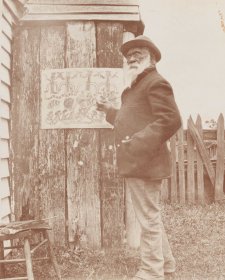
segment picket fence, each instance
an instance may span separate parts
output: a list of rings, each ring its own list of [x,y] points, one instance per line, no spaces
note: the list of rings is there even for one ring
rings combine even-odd
[[[169,146],[170,146],[172,158],[172,176],[169,180],[164,180],[162,191],[162,200],[172,203],[182,203],[180,204],[191,203],[203,204],[209,202],[223,200],[224,198],[224,166],[225,162],[224,127],[224,118],[221,113],[215,125],[215,128],[211,129],[203,129],[201,117],[198,116],[195,123],[191,117],[187,120],[187,129],[181,128],[170,140]]]

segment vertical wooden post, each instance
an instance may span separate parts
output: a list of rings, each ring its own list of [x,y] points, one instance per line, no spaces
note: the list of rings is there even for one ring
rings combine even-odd
[[[177,178],[176,157],[176,135],[173,135],[170,139],[171,159],[172,157],[172,169],[171,186],[171,201],[172,203],[177,202]]]
[[[12,176],[13,203],[15,202],[14,212],[16,215],[16,219],[20,219],[22,215],[27,217],[38,218],[39,216],[39,205],[40,201],[38,187],[38,151],[39,119],[39,94],[40,82],[39,78],[40,68],[39,61],[40,39],[40,27],[25,28],[16,33],[14,37],[13,46],[14,51],[13,54],[12,85],[11,108],[11,144]],[[22,209],[26,210],[22,213]]]
[[[178,175],[179,181],[178,180],[179,191],[178,189],[179,195],[179,201],[181,204],[185,204],[185,175],[184,156],[184,135],[183,126],[178,130],[177,134],[178,140]]]
[[[49,222],[53,230],[54,236],[52,236],[55,243],[63,245],[65,242],[65,183],[66,174],[65,169],[65,152],[64,129],[52,129],[50,130],[40,130],[39,137],[39,169],[41,182],[40,186],[41,216],[49,218]],[[56,68],[64,68],[65,36],[65,26],[47,26],[41,28],[40,53],[40,64],[41,70]],[[40,94],[39,90],[37,94]]]
[[[116,159],[116,152],[114,138],[114,132],[110,129],[100,129],[100,138],[101,152],[100,156],[101,176],[101,209],[102,213],[101,217],[102,221],[102,243],[104,247],[117,247],[122,244],[124,236],[124,193],[123,180],[118,178],[117,174]],[[97,57],[97,66],[102,68],[106,67],[115,68],[122,68],[123,64],[122,56],[119,50],[123,40],[123,24],[114,22],[100,22],[96,24]],[[109,149],[110,146],[115,148],[113,149]]]
[[[203,174],[204,169],[203,168],[203,164],[201,156],[198,150],[197,151],[197,199],[198,203],[203,204],[204,202],[204,178]],[[198,114],[196,122],[196,126],[198,130],[201,137],[203,137],[202,127],[202,123],[201,118]]]
[[[0,260],[4,260],[4,245],[2,240],[0,243]],[[2,278],[6,277],[5,276],[4,264],[0,264],[0,277]]]
[[[100,179],[99,156],[99,133],[97,129],[71,129],[67,131],[67,185],[68,209],[69,233],[69,241],[82,246],[87,246],[96,248],[101,246],[101,230],[100,207],[100,201],[99,197],[100,191]],[[96,67],[96,31],[94,22],[90,21],[80,21],[67,25],[66,65],[68,67],[86,67]],[[74,147],[75,140],[79,146]],[[84,165],[79,165],[80,161]]]
[[[31,257],[30,244],[28,239],[26,238],[25,237],[24,244],[24,251],[26,264],[26,268],[28,280],[34,280],[34,278],[32,266],[32,261]]]
[[[59,280],[61,280],[61,274],[60,269],[57,262],[54,252],[53,247],[50,236],[49,237],[49,233],[47,229],[44,234],[44,237],[48,240],[48,244],[49,252],[50,260],[53,266],[58,279]]]
[[[188,203],[194,203],[195,201],[195,168],[194,163],[195,159],[194,142],[190,133],[189,129],[187,129],[187,199]]]
[[[224,139],[224,118],[222,114],[221,113],[217,122],[217,154],[216,169],[215,188],[215,200],[221,200],[225,199],[223,190],[224,178],[224,158],[225,154]]]

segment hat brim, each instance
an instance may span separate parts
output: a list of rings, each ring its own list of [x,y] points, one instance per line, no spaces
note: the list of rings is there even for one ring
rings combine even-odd
[[[145,47],[149,49],[155,56],[156,61],[158,62],[161,58],[161,54],[159,50],[156,46],[156,45],[151,42],[141,39],[134,39],[125,43],[121,46],[120,50],[125,58],[127,53],[131,48]]]

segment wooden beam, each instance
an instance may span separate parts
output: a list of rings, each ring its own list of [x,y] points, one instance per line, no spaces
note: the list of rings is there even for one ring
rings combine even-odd
[[[17,62],[12,65],[12,79],[13,81],[11,91],[12,98],[11,115],[11,139],[12,157],[13,165],[11,166],[13,199],[13,212],[16,213],[16,219],[20,219],[25,212],[29,216],[39,217],[39,205],[40,201],[38,195],[39,184],[38,171],[38,153],[39,105],[39,88],[40,84],[39,79],[40,68],[39,59],[40,31],[39,26],[31,29],[22,29],[14,35],[14,42],[16,46],[13,53],[13,59]],[[22,209],[26,206],[26,212]]]
[[[103,20],[112,21],[139,21],[140,19],[140,15],[138,14],[66,14],[62,15],[62,14],[42,15],[30,15],[28,14],[21,18],[21,22],[38,21],[65,21],[74,20],[78,21],[85,20],[96,20],[105,21]]]
[[[58,4],[65,5],[65,4],[70,5],[78,4],[87,5],[119,5],[139,5],[139,0],[75,0],[77,1],[71,0],[29,0],[29,3],[26,5],[35,4],[45,5],[48,4],[54,4],[54,5]]]
[[[3,241],[0,241],[0,259],[3,260],[4,258],[4,245]],[[0,277],[3,279],[5,279],[5,269],[4,264],[1,264],[0,262]]]
[[[50,235],[48,230],[45,231],[45,236],[48,241],[48,249],[49,249],[48,251],[50,259],[51,262],[53,266],[57,276],[58,280],[59,280],[63,279],[61,278],[61,274],[60,269],[58,265],[57,260],[54,253],[53,245],[51,240]]]
[[[204,141],[207,140],[212,141],[210,140],[215,140],[216,142],[217,138],[217,130],[215,129],[204,129],[203,132],[203,137]],[[187,138],[187,130],[184,130],[184,142]],[[225,136],[225,130],[224,132],[224,138]]]
[[[39,168],[41,183],[39,188],[40,192],[40,198],[41,202],[40,211],[41,216],[50,219],[50,225],[52,228],[51,236],[55,243],[59,245],[64,245],[66,241],[66,230],[65,232],[66,224],[65,211],[66,203],[65,205],[66,195],[66,181],[65,148],[65,131],[62,129],[53,129],[49,130],[39,130]],[[40,48],[40,66],[41,70],[59,68],[65,68],[65,51],[66,31],[65,26],[50,26],[46,25],[41,27]],[[39,89],[36,93],[40,96]]]
[[[106,5],[108,6],[100,5],[94,5],[96,6],[88,5],[30,5],[28,9],[28,13],[31,15],[32,14],[49,14],[47,15],[54,14],[96,14],[94,13],[103,14],[118,14],[116,13],[123,14],[135,14],[139,13],[139,11],[138,6],[118,6]]]
[[[86,246],[93,248],[101,248],[101,228],[100,205],[100,200],[99,196],[100,190],[99,147],[99,134],[97,129],[87,129],[79,129],[67,130],[66,142],[67,144],[67,186],[68,208],[69,234],[69,241],[74,242],[75,245]],[[94,22],[88,21],[72,22],[67,25],[66,66],[70,68],[76,67],[80,68],[84,67],[89,68],[96,67],[96,31]],[[80,144],[74,147],[75,142]]]
[[[28,278],[26,277],[17,277],[16,280],[28,280]],[[6,279],[9,280],[15,280],[15,276],[14,278],[8,278]],[[0,280],[5,280],[6,278],[0,278]]]
[[[32,266],[32,261],[30,248],[30,244],[28,239],[26,238],[25,237],[24,244],[24,250],[26,265],[27,276],[29,280],[34,280],[34,278]]]
[[[123,180],[118,178],[116,164],[115,160],[116,156],[114,133],[111,129],[101,129],[100,133],[101,153],[100,157],[101,179],[102,222],[102,241],[104,247],[117,247],[122,244],[124,236],[124,193]],[[107,67],[116,68],[123,68],[123,58],[119,49],[123,42],[123,23],[105,22],[100,22],[96,24],[97,58],[97,66],[101,68]]]
[[[24,258],[17,258],[19,259],[14,259],[0,260],[0,263],[11,264],[21,263],[26,262],[26,259]],[[36,258],[32,259],[33,263],[35,261],[49,261],[49,257],[39,257],[41,258]],[[21,278],[17,277],[19,278],[3,278],[6,279],[12,279],[16,280],[21,279],[26,279],[30,280],[26,277],[27,278]],[[25,246],[14,246],[12,247],[8,247],[9,249],[12,248],[20,248]]]

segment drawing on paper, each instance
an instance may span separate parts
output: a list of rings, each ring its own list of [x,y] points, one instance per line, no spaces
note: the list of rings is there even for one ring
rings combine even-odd
[[[96,102],[101,96],[110,101],[114,106],[119,107],[120,105],[120,98],[123,87],[123,70],[119,68],[70,68],[66,69],[54,69],[42,71],[41,84],[41,129],[68,128],[104,128],[111,127],[105,120],[105,114],[96,110]]]

